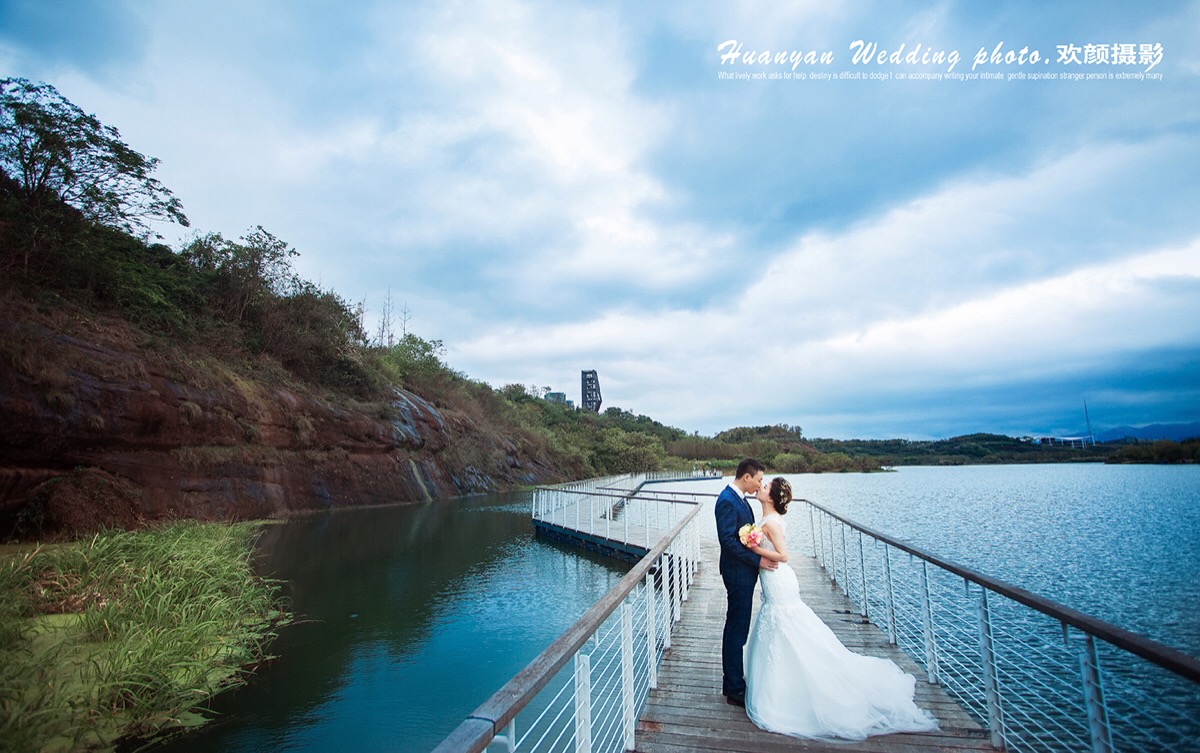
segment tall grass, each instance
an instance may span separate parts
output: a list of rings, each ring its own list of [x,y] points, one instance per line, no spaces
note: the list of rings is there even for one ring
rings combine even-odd
[[[214,694],[244,681],[247,672],[264,659],[276,629],[290,618],[280,607],[280,583],[256,576],[250,563],[256,527],[248,524],[231,525],[187,522],[148,532],[105,532],[88,541],[57,547],[40,547],[0,562],[0,752],[109,749],[121,737],[149,737],[202,723],[207,702]]]

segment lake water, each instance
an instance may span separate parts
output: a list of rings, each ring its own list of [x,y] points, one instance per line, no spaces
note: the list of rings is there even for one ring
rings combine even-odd
[[[294,606],[305,622],[285,629],[273,648],[281,657],[246,686],[217,700],[222,719],[199,731],[154,748],[158,751],[428,751],[475,708],[552,641],[621,577],[626,567],[534,539],[528,493],[314,515],[270,527],[261,542],[265,570],[291,582]],[[1200,656],[1200,466],[1116,466],[1088,465],[905,467],[893,473],[789,476],[796,493],[866,525],[956,562]],[[674,483],[668,487],[717,494],[726,481]]]
[[[930,552],[1200,657],[1200,466],[1057,464],[1024,466],[906,467],[892,473],[792,477],[794,492],[876,530],[906,540]]]
[[[284,629],[271,649],[281,658],[259,672],[250,684],[217,698],[215,708],[222,717],[195,732],[154,747],[154,751],[190,752],[365,751],[426,752],[564,631],[627,572],[627,565],[594,558],[534,538],[528,493],[445,500],[430,504],[359,509],[297,518],[268,528],[260,542],[264,571],[289,582],[294,609],[302,621]]]

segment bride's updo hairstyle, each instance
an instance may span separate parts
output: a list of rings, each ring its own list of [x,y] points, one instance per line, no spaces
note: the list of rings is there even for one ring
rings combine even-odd
[[[792,490],[789,482],[784,477],[777,477],[771,481],[769,489],[769,496],[775,506],[776,511],[782,516],[786,514],[788,505],[792,499]]]

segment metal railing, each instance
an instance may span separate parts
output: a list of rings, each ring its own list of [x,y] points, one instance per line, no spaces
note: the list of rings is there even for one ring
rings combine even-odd
[[[621,493],[598,491],[606,484],[575,484],[536,490],[533,506],[534,515],[560,513],[563,525],[573,524],[566,512],[566,499],[582,509],[614,508],[614,499],[625,499],[624,511],[630,510],[630,503],[660,506],[658,536],[643,558],[569,629],[474,712],[435,749],[435,753],[477,753],[484,750],[529,751],[616,752],[633,749],[636,722],[651,688],[657,687],[657,670],[664,652],[670,647],[673,626],[679,619],[699,558],[698,504],[691,500],[664,498],[647,501]],[[650,514],[637,507],[644,520]]]
[[[721,478],[723,474],[717,470],[708,470],[694,469],[690,471],[681,472],[675,471],[657,471],[638,474],[641,478],[643,483],[654,482],[689,480],[701,480],[706,479]]]
[[[923,668],[929,682],[938,683],[988,729],[993,747],[1014,751],[1171,751],[1200,749],[1200,660],[1151,640],[945,560],[857,524],[807,500],[797,499],[787,518],[797,526],[789,538],[796,547],[806,547],[849,599],[858,605],[861,616],[877,624]]]
[[[551,524],[574,531],[638,546],[646,550],[676,524],[686,512],[687,508],[656,495],[631,495],[617,491],[577,491],[565,489],[538,489],[534,494],[532,516],[534,521]]]
[[[702,471],[689,472],[657,472],[621,475],[538,488],[533,497],[531,515],[535,523],[545,523],[600,538],[637,546],[646,550],[677,523],[684,509],[673,503],[712,495],[678,492],[643,490],[643,484],[659,482],[713,478]]]

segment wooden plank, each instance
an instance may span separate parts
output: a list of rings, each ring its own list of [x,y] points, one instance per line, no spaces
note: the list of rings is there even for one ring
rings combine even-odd
[[[718,554],[716,541],[709,536],[701,540],[701,561],[694,584],[672,638],[672,644],[658,672],[659,687],[651,691],[639,719],[634,748],[642,753],[682,753],[686,751],[727,751],[731,753],[789,753],[793,751],[895,753],[992,751],[986,732],[942,687],[925,682],[923,670],[908,656],[887,642],[885,634],[865,620],[810,557],[791,563],[800,581],[802,597],[848,647],[860,653],[889,658],[918,678],[915,700],[938,718],[941,729],[926,733],[908,733],[879,736],[860,741],[828,741],[806,740],[765,732],[751,723],[742,708],[727,704],[720,693],[721,677],[720,641],[724,623],[726,598],[716,565]],[[756,593],[755,610],[761,599]]]

